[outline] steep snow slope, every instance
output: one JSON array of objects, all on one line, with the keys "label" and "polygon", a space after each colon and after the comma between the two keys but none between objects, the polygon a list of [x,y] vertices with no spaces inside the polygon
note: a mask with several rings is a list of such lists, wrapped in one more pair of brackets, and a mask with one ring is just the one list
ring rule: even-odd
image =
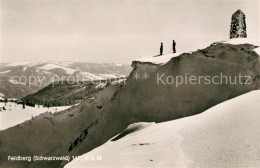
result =
[{"label": "steep snow slope", "polygon": [[[193,115],[200,113],[217,104],[240,95],[260,88],[260,72],[259,55],[254,50],[257,46],[250,44],[246,44],[234,45],[221,42],[222,43],[214,43],[207,48],[190,53],[185,53],[173,58],[165,64],[161,65],[148,63],[143,63],[133,62],[133,70],[128,78],[125,86],[121,88],[119,92],[115,95],[111,101],[111,105],[106,107],[101,110],[100,118],[98,124],[88,132],[88,138],[82,143],[80,147],[72,152],[72,155],[77,155],[85,153],[101,145],[114,136],[122,131],[130,124],[138,122],[163,122]],[[199,76],[220,76],[221,72],[224,75],[232,77],[241,75],[244,76],[250,76],[249,84],[238,83],[236,84],[206,84],[200,83],[194,84],[187,82],[176,87],[175,83],[167,83],[167,77],[172,75],[172,78],[179,76],[183,77],[188,76],[194,76],[198,79]],[[163,75],[162,80],[167,84],[158,83],[158,75]],[[145,74],[149,74],[149,79],[142,78]],[[140,78],[135,78],[137,73]]]},{"label": "steep snow slope", "polygon": [[[137,123],[129,126],[124,132],[113,138],[103,145],[97,148],[92,151],[81,156],[77,159],[66,165],[65,168],[101,167],[260,167],[260,162],[259,158],[260,152],[259,148],[260,142],[260,108],[259,104],[260,100],[260,90],[250,92],[217,105],[200,114],[193,116],[167,122],[156,124]],[[132,130],[137,127],[147,126],[139,130]],[[122,134],[126,135],[117,140],[113,140]]]}]

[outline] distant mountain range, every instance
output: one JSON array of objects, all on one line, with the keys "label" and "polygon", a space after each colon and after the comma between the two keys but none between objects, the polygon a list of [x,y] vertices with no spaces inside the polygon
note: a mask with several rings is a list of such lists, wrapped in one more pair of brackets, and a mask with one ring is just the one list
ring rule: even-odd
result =
[{"label": "distant mountain range", "polygon": [[129,76],[128,75],[132,69],[130,65],[115,63],[102,63],[104,64],[91,63],[75,62],[64,61],[60,62],[39,62],[35,63],[31,62],[9,63],[0,63],[0,99],[9,98],[21,98],[27,95],[34,93],[44,87],[57,80],[61,81],[76,80],[80,81],[85,80],[103,80]]}]

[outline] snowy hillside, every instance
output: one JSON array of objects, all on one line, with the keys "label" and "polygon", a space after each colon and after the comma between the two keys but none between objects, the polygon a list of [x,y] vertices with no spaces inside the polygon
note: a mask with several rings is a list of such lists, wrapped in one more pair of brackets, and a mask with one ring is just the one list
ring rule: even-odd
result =
[{"label": "snowy hillside", "polygon": [[217,105],[200,114],[193,116],[167,122],[156,124],[150,123],[138,123],[130,125],[125,131],[113,138],[103,145],[87,153],[67,164],[64,168],[95,167],[185,167],[259,167],[260,163],[259,157],[260,153],[259,147],[260,137],[260,108],[259,104],[260,100],[260,90],[247,93]]},{"label": "snowy hillside", "polygon": [[46,64],[40,67],[38,67],[36,68],[47,70],[59,69],[63,70],[68,74],[72,74],[76,72],[77,70],[78,72],[78,70],[70,68],[67,68],[67,67],[55,64]]},{"label": "snowy hillside", "polygon": [[[0,130],[3,130],[12,127],[25,121],[28,120],[33,119],[31,118],[39,115],[39,114],[47,112],[55,113],[56,112],[62,111],[71,107],[72,106],[67,106],[51,107],[49,108],[40,106],[39,109],[36,105],[36,107],[25,106],[27,107],[24,109],[23,109],[21,104],[18,104],[10,102],[5,105],[5,103],[1,102],[0,103],[0,109],[1,107],[0,116]],[[7,108],[5,109],[7,110],[2,110],[3,107]]]},{"label": "snowy hillside", "polygon": [[115,79],[113,80],[103,81],[93,82],[95,83],[87,82],[79,82],[75,84],[70,84],[69,82],[65,82],[56,84],[51,84],[40,90],[35,93],[29,95],[24,97],[23,98],[24,101],[30,104],[38,104],[47,106],[51,107],[56,106],[64,106],[76,104],[81,102],[85,99],[91,98],[92,97],[101,90],[102,90],[106,87],[112,84],[119,83],[124,79],[117,80],[119,79]]},{"label": "snowy hillside", "polygon": [[[216,42],[205,48],[189,53],[183,53],[160,66],[149,63],[141,63],[133,69],[125,85],[120,84],[107,86],[101,85],[94,86],[93,90],[101,89],[85,99],[77,106],[53,115],[49,113],[48,116],[41,115],[27,122],[0,132],[0,167],[63,167],[68,161],[36,162],[10,162],[6,158],[26,151],[26,156],[42,155],[49,156],[51,151],[52,156],[79,156],[89,153],[94,157],[81,159],[97,159],[97,161],[74,161],[67,166],[79,165],[85,167],[98,166],[103,167],[111,165],[110,167],[120,166],[159,167],[238,167],[259,167],[259,161],[254,157],[260,155],[257,147],[259,140],[259,112],[258,102],[259,92],[250,92],[260,88],[259,56],[254,50],[258,47],[250,44],[235,45],[222,42]],[[174,84],[157,83],[157,74],[166,74],[160,79],[165,82],[168,76],[185,76],[185,74],[198,77],[203,76],[217,76],[221,74],[226,75],[236,76],[240,75],[250,76],[249,83],[225,84],[197,84],[191,83],[183,84],[178,87]],[[65,71],[56,69],[48,71],[52,73],[65,73]],[[80,68],[90,68],[82,64],[76,64]],[[50,92],[49,96],[57,95],[57,92]],[[137,80],[134,74],[138,74],[142,77]],[[142,78],[148,72],[149,78]],[[18,71],[24,72],[22,66]],[[30,67],[26,68],[25,72],[29,71]],[[66,67],[71,68],[69,62]],[[161,124],[148,123],[150,122],[161,123]],[[103,162],[99,162],[101,156]],[[144,124],[139,122],[149,122]],[[130,125],[128,129],[124,131]]]}]

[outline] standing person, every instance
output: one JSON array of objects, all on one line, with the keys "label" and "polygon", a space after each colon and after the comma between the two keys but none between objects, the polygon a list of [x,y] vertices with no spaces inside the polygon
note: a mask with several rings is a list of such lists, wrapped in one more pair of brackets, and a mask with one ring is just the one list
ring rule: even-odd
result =
[{"label": "standing person", "polygon": [[23,109],[25,109],[25,107],[26,103],[24,101],[23,103]]},{"label": "standing person", "polygon": [[173,39],[172,50],[173,48],[173,53],[176,53],[176,47],[175,49],[176,45],[176,44],[174,40]]},{"label": "standing person", "polygon": [[163,53],[163,43],[161,43],[160,50],[160,55],[164,54]]}]

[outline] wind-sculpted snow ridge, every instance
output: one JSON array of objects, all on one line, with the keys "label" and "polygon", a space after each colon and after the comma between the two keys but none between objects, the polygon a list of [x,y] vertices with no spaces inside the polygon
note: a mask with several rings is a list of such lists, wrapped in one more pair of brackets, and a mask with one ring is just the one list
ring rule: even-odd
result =
[{"label": "wind-sculpted snow ridge", "polygon": [[235,45],[246,44],[250,44],[255,46],[258,47],[253,50],[256,52],[259,56],[260,54],[260,46],[259,48],[260,44],[260,39],[256,39],[240,38],[232,38],[234,39],[230,39],[225,41],[220,41],[223,43],[225,43]]},{"label": "wind-sculpted snow ridge", "polygon": [[241,38],[232,38],[234,39],[224,40],[226,41],[221,41],[222,43],[226,43],[235,45],[244,44],[251,44],[256,46],[260,46],[260,40],[258,39]]},{"label": "wind-sculpted snow ridge", "polygon": [[[260,161],[258,157],[260,154],[259,148],[260,136],[260,108],[259,104],[260,100],[260,90],[247,93],[217,105],[200,114],[193,116],[158,124],[142,123],[131,124],[133,125],[117,136],[137,126],[144,126],[144,128],[139,129],[138,132],[130,131],[128,135],[122,137],[115,141],[114,138],[103,145],[79,157],[80,159],[73,161],[65,166],[65,168],[92,167],[183,167],[220,167],[224,168],[235,167],[259,167]],[[91,157],[96,159],[91,161],[86,159]]]},{"label": "wind-sculpted snow ridge", "polygon": [[148,63],[162,65],[166,63],[171,59],[174,57],[177,57],[183,53],[174,53],[174,54],[158,55],[159,56],[148,57],[144,57],[138,58],[134,60],[133,61],[133,62],[137,62]]},{"label": "wind-sculpted snow ridge", "polygon": [[[133,64],[136,63],[143,63],[159,65],[163,65],[172,59],[172,58],[180,56],[181,54],[188,53],[193,53],[189,51],[190,52],[176,53],[161,55],[159,55],[151,57],[144,57],[138,58],[134,60],[133,59]],[[259,46],[254,51],[258,53],[259,56],[260,54],[259,48],[260,44],[260,40],[258,39],[239,38],[238,38],[235,38],[227,40],[218,42],[221,43],[223,43],[235,45],[244,44],[250,44],[255,46]]]}]

